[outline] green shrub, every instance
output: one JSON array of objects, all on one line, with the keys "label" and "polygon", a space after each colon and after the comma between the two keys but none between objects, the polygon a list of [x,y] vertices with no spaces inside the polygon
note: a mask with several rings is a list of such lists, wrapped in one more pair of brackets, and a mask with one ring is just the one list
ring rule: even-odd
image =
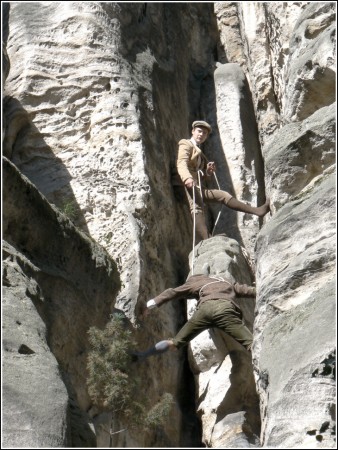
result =
[{"label": "green shrub", "polygon": [[173,404],[173,398],[171,394],[165,393],[157,404],[152,407],[146,416],[144,421],[144,425],[146,428],[150,428],[162,425],[164,420],[168,415]]},{"label": "green shrub", "polygon": [[162,424],[168,414],[173,403],[172,394],[165,393],[157,404],[151,408],[145,395],[131,358],[130,353],[136,346],[131,333],[125,325],[122,314],[114,314],[111,320],[102,331],[94,326],[89,329],[89,339],[91,346],[87,362],[88,374],[87,384],[89,394],[92,400],[100,409],[113,412],[113,417],[129,424],[129,427],[136,427],[151,428]]},{"label": "green shrub", "polygon": [[74,220],[78,217],[78,212],[77,205],[75,201],[67,201],[69,202],[64,202],[62,205],[61,210],[69,219],[73,221]]}]

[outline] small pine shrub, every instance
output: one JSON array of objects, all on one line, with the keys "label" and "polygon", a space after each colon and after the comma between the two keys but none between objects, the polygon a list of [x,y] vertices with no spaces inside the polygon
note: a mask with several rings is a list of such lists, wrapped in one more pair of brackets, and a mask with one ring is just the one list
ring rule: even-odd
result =
[{"label": "small pine shrub", "polygon": [[171,394],[165,393],[157,404],[152,407],[146,416],[144,421],[144,425],[146,428],[150,428],[162,425],[165,419],[168,415],[173,404],[173,398]]},{"label": "small pine shrub", "polygon": [[136,346],[130,331],[126,328],[122,314],[115,314],[103,330],[93,327],[89,328],[89,341],[92,347],[87,359],[88,377],[87,382],[89,394],[93,402],[101,409],[113,412],[115,418],[128,423],[132,427],[141,427],[150,428],[161,425],[170,411],[173,401],[171,394],[165,393],[157,404],[149,409],[148,401],[143,392],[140,381],[135,371],[135,367],[132,363],[130,353]]},{"label": "small pine shrub", "polygon": [[73,201],[67,201],[69,202],[64,202],[61,208],[61,210],[69,219],[73,221],[74,220],[78,217],[78,213],[76,203]]}]

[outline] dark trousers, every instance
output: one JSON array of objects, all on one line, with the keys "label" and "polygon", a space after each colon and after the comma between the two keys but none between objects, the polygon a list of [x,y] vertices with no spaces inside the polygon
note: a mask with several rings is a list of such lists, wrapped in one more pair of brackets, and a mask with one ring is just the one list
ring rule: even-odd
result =
[{"label": "dark trousers", "polygon": [[245,347],[249,351],[251,348],[253,337],[251,332],[245,325],[242,319],[242,313],[240,309],[230,301],[221,299],[219,300],[209,300],[200,305],[193,315],[177,334],[173,340],[174,345],[178,348],[182,347],[203,331],[209,328],[218,328],[232,337]]}]

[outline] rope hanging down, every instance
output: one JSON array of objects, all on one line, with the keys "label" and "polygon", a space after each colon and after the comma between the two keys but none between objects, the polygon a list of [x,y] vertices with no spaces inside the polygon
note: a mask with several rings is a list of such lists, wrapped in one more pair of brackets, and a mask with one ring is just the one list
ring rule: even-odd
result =
[{"label": "rope hanging down", "polygon": [[[192,256],[192,260],[191,267],[192,275],[194,275],[194,269],[195,253],[196,231],[196,218],[195,197],[195,185],[193,185],[193,243]],[[197,173],[198,175],[198,180],[201,198],[203,203],[203,198],[201,181],[200,174],[203,173],[200,169]],[[213,228],[212,235],[213,236],[217,224],[221,214],[223,205],[222,205],[221,209],[219,212]],[[217,177],[215,172],[213,172],[218,189],[221,190],[220,187]]]},{"label": "rope hanging down", "polygon": [[192,275],[194,275],[194,266],[195,252],[195,248],[196,230],[196,219],[195,200],[195,187],[193,184],[193,240],[192,259]]},{"label": "rope hanging down", "polygon": [[[217,224],[221,214],[223,206],[223,203],[219,212],[216,220],[214,226],[212,233],[212,237],[214,234],[214,232],[216,228]],[[213,172],[215,179],[216,182],[219,190],[221,190],[220,187],[217,177],[215,172]]]},{"label": "rope hanging down", "polygon": [[[196,218],[195,197],[195,186],[193,183],[193,243],[192,256],[192,260],[191,267],[192,275],[194,275],[194,271],[195,251],[196,231]],[[198,177],[198,187],[200,191],[200,196],[202,200],[202,205],[203,203],[203,196],[201,180],[201,173],[203,176],[203,172],[199,169],[197,173]]]}]

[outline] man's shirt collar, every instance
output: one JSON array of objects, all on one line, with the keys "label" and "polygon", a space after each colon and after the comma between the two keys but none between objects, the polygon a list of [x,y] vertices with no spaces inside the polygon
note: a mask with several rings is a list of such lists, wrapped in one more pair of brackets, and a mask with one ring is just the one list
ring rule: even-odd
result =
[{"label": "man's shirt collar", "polygon": [[199,147],[197,143],[193,137],[191,137],[190,140],[194,145],[194,147],[195,145],[198,149]]}]

